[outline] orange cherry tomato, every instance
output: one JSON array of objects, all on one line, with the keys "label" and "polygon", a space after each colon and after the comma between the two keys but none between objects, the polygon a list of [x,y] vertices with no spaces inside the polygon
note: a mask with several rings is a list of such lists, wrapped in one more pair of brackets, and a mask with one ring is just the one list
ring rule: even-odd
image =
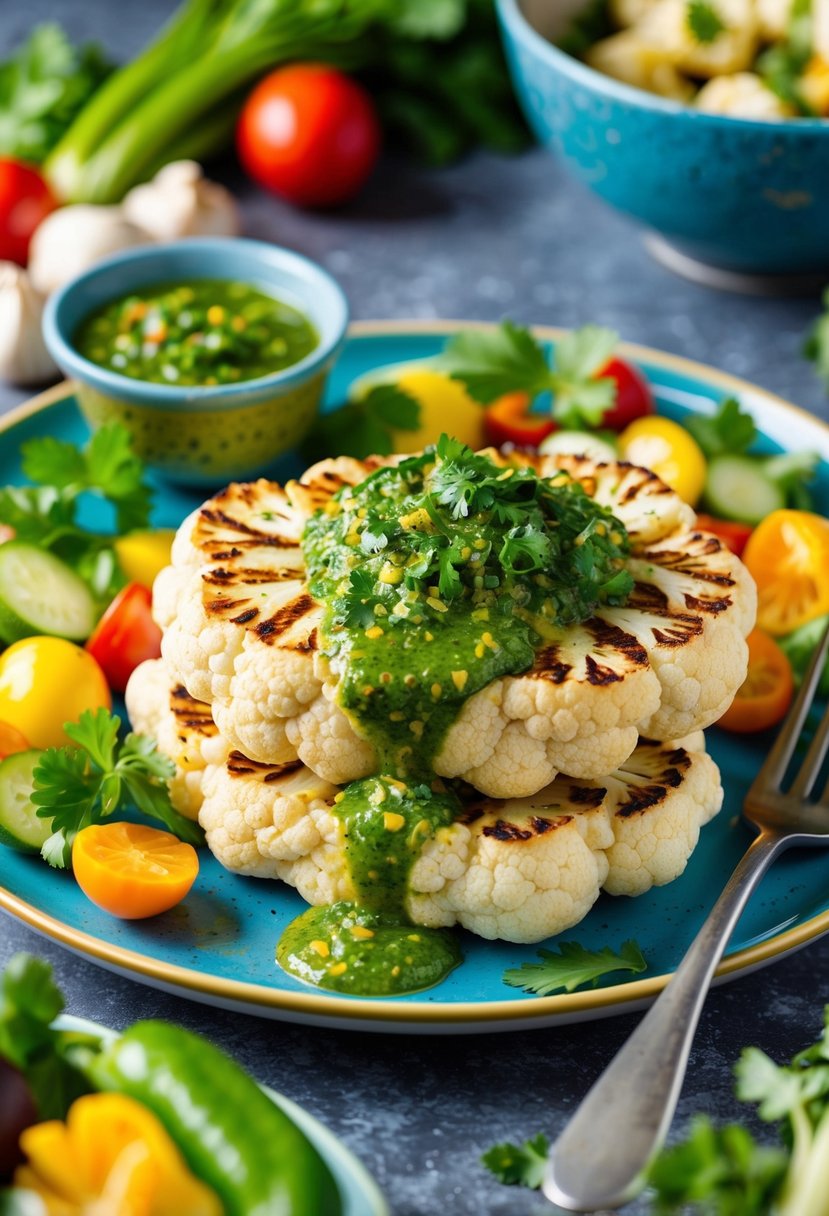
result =
[{"label": "orange cherry tomato", "polygon": [[728,731],[739,733],[751,733],[763,730],[776,724],[785,716],[793,697],[794,683],[791,665],[787,657],[772,637],[760,629],[754,629],[747,639],[749,652],[748,673],[731,706],[717,723]]},{"label": "orange cherry tomato", "polygon": [[704,514],[697,514],[696,525],[700,530],[714,534],[737,556],[742,556],[747,542],[753,530],[752,526],[734,521],[726,520]]},{"label": "orange cherry tomato", "polygon": [[170,909],[184,899],[197,877],[199,865],[196,849],[168,832],[122,821],[84,827],[75,837],[72,852],[72,866],[78,884],[90,900],[114,916],[126,919],[137,919],[156,915]]},{"label": "orange cherry tomato", "polygon": [[484,410],[484,431],[487,441],[497,448],[508,442],[520,447],[537,447],[547,435],[558,429],[558,425],[549,414],[537,414],[530,411],[530,399],[527,393],[518,390],[503,395]]},{"label": "orange cherry tomato", "polygon": [[5,759],[9,755],[29,750],[31,745],[22,733],[6,721],[0,721],[0,760]]},{"label": "orange cherry tomato", "polygon": [[117,692],[123,692],[133,671],[146,660],[160,657],[161,630],[152,618],[151,609],[152,598],[150,590],[142,584],[132,583],[118,593],[103,615],[86,646],[87,651],[93,656],[105,674],[111,688]]},{"label": "orange cherry tomato", "polygon": [[829,611],[829,519],[809,512],[790,509],[773,511],[754,530],[745,547],[743,559],[758,588],[758,625],[773,636],[783,636]]}]

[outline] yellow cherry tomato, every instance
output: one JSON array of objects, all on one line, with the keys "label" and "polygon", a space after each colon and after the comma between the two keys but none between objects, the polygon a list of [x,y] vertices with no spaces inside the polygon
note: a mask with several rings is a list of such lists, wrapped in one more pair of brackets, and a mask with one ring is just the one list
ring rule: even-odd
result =
[{"label": "yellow cherry tomato", "polygon": [[652,415],[636,419],[619,436],[618,447],[622,459],[651,470],[676,492],[685,501],[693,507],[701,495],[706,480],[706,462],[703,452],[692,436],[682,426],[668,418]]},{"label": "yellow cherry tomato", "polygon": [[410,370],[402,370],[395,380],[398,385],[418,402],[420,409],[419,425],[416,430],[393,429],[392,434],[395,452],[405,453],[418,451],[430,444],[435,443],[443,432],[456,438],[474,450],[482,445],[484,436],[483,425],[484,411],[482,406],[473,401],[461,384],[440,372],[414,368]]},{"label": "yellow cherry tomato", "polygon": [[758,625],[774,636],[782,636],[829,612],[829,520],[813,513],[791,509],[781,509],[771,513],[755,528],[748,540],[743,555],[743,561],[757,584],[758,594]]},{"label": "yellow cherry tomato", "polygon": [[170,564],[170,553],[175,531],[170,529],[156,529],[131,532],[117,538],[114,544],[115,552],[128,581],[138,583],[151,589],[156,576],[165,567]]},{"label": "yellow cherry tomato", "polygon": [[0,720],[12,723],[25,737],[33,749],[71,744],[63,729],[64,723],[77,721],[84,710],[111,706],[111,694],[104,675],[96,660],[83,649],[64,639],[35,635],[15,643],[0,656]]}]

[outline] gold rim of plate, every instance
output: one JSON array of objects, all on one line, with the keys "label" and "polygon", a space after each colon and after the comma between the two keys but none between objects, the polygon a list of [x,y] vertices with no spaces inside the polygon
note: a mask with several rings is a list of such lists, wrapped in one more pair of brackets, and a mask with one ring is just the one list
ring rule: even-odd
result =
[{"label": "gold rim of plate", "polygon": [[[610,987],[524,1000],[416,1004],[378,999],[341,998],[322,992],[298,993],[214,976],[160,961],[149,956],[111,944],[70,927],[0,886],[0,908],[49,938],[109,967],[136,974],[161,985],[226,1002],[320,1018],[389,1023],[415,1022],[450,1026],[457,1023],[516,1022],[562,1019],[567,1020],[648,1001],[656,997],[672,977],[672,972],[642,980],[621,981]],[[751,383],[695,361],[634,344],[621,343],[618,350],[623,356],[719,384],[737,393],[748,393],[823,430],[829,447],[829,423]],[[733,977],[800,948],[829,932],[829,909],[799,925],[726,957],[715,972],[718,978]],[[351,323],[348,338],[367,338],[391,335],[424,334],[444,335],[460,329],[493,327],[487,322],[400,320]],[[62,382],[0,417],[0,434],[73,394],[72,382]],[[557,340],[567,331],[555,327],[533,326],[533,331],[543,339]]]}]

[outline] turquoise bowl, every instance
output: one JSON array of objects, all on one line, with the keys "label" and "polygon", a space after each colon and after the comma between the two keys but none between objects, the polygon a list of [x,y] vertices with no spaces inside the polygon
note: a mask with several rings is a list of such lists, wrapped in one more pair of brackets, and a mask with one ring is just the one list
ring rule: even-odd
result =
[{"label": "turquoise bowl", "polygon": [[584,183],[609,203],[644,223],[677,253],[676,266],[685,259],[721,270],[754,275],[829,275],[829,120],[807,119],[765,122],[706,114],[621,83],[594,70],[558,49],[553,43],[561,37],[572,15],[584,6],[584,0],[497,0],[503,39],[516,90],[529,121],[542,142],[552,147]]},{"label": "turquoise bowl", "polygon": [[[80,407],[93,428],[117,419],[130,429],[137,454],[166,478],[183,483],[204,485],[256,475],[301,441],[313,425],[329,371],[344,339],[348,318],[347,301],[335,280],[316,264],[301,255],[267,243],[242,239],[196,238],[167,244],[141,247],[102,261],[64,286],[48,300],[43,319],[45,342],[63,373],[76,381]],[[181,387],[133,379],[101,367],[82,356],[73,344],[79,325],[95,309],[134,290],[156,284],[195,279],[221,279],[247,282],[299,309],[309,318],[319,336],[317,346],[301,361],[269,375],[228,385]]]}]

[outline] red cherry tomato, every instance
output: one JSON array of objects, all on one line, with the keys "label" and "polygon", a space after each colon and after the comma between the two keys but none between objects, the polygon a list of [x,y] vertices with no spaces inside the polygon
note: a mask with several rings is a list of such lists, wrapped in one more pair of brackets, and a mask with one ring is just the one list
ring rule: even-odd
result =
[{"label": "red cherry tomato", "polygon": [[241,163],[249,174],[262,185],[294,203],[303,206],[330,206],[346,201],[358,192],[376,164],[381,142],[380,126],[371,97],[362,86],[335,69],[321,64],[295,64],[273,71],[254,88],[243,108],[237,128],[236,144]]},{"label": "red cherry tomato", "polygon": [[497,448],[508,442],[520,447],[537,447],[547,435],[558,429],[558,424],[548,415],[532,413],[529,409],[530,400],[528,394],[522,391],[515,391],[504,395],[486,408],[484,414],[484,431],[487,441]]},{"label": "red cherry tomato", "polygon": [[610,378],[616,381],[616,402],[604,415],[600,424],[602,428],[621,431],[631,422],[638,418],[655,412],[655,405],[648,382],[639,370],[624,360],[613,357],[597,374],[598,378]]},{"label": "red cherry tomato", "polygon": [[0,158],[0,260],[7,260],[26,265],[30,240],[37,225],[58,205],[45,181],[35,167],[9,158]]},{"label": "red cherry tomato", "polygon": [[750,525],[728,520],[724,520],[705,514],[697,514],[696,525],[700,530],[713,533],[737,556],[741,556],[753,529]]},{"label": "red cherry tomato", "polygon": [[141,584],[132,583],[119,592],[107,609],[86,646],[87,651],[95,658],[102,669],[111,688],[117,692],[123,692],[134,669],[144,661],[160,657],[161,631],[151,617],[151,592]]}]

